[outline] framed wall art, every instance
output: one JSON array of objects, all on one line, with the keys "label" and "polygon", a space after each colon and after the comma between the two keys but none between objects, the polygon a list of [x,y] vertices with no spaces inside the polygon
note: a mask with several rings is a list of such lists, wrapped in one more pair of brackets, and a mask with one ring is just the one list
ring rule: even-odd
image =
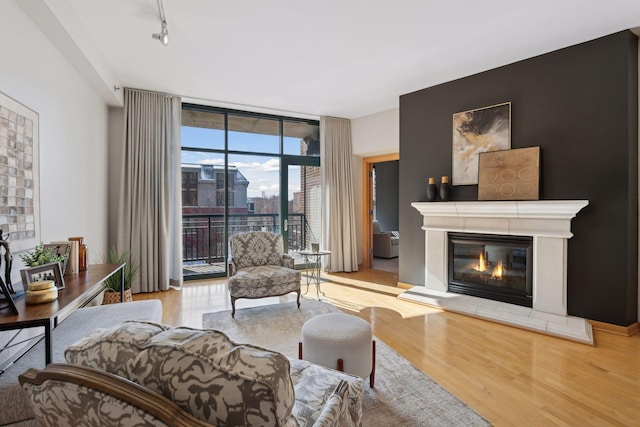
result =
[{"label": "framed wall art", "polygon": [[0,229],[9,234],[8,239],[11,243],[12,250],[18,252],[35,247],[40,241],[39,182],[39,117],[37,113],[12,98],[0,93]]},{"label": "framed wall art", "polygon": [[540,146],[501,151],[479,153],[478,200],[539,200],[540,172]]},{"label": "framed wall art", "polygon": [[478,154],[484,152],[510,149],[511,143],[510,137],[511,121],[511,103],[509,102],[486,107],[457,113],[453,115],[452,160],[452,185],[472,185],[478,183]]}]

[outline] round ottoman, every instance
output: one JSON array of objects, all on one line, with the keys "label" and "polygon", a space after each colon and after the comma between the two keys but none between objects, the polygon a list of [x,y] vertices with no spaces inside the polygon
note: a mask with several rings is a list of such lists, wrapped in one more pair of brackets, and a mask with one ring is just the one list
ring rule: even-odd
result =
[{"label": "round ottoman", "polygon": [[375,343],[372,339],[372,332],[368,323],[359,317],[342,313],[330,313],[313,317],[304,323],[302,330],[302,340],[299,357],[305,360],[330,368],[342,371],[364,378],[369,377],[371,387],[373,387],[375,368]]}]

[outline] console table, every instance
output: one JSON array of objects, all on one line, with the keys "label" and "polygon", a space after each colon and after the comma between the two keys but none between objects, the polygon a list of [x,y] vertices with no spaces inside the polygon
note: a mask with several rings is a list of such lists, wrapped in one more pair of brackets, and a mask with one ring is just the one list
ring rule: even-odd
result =
[{"label": "console table", "polygon": [[[64,276],[65,287],[59,290],[57,300],[48,303],[31,305],[26,305],[24,296],[14,301],[18,311],[17,315],[4,311],[0,311],[0,331],[44,326],[45,350],[45,358],[46,364],[51,363],[52,352],[51,331],[65,318],[75,310],[86,305],[104,290],[103,281],[113,275],[119,273],[121,282],[124,283],[124,263],[122,264],[105,264],[89,265],[87,270],[78,273]],[[121,286],[121,302],[124,298],[124,286]]]}]

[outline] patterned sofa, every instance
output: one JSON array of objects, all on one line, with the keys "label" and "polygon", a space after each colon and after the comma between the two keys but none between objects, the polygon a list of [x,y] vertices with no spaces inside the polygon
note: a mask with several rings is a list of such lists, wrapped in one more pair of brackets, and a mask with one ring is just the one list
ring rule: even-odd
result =
[{"label": "patterned sofa", "polygon": [[[65,362],[64,350],[68,347],[97,329],[115,326],[125,320],[132,320],[158,322],[162,321],[162,304],[160,300],[141,300],[126,303],[92,306],[77,309],[67,317],[59,322],[58,326],[52,330],[52,362],[57,363]],[[45,365],[45,358],[44,339],[40,341],[0,375],[0,426],[9,425],[23,427],[40,425],[36,421],[27,395],[21,387],[18,380],[20,375],[30,368],[44,369]]]},{"label": "patterned sofa", "polygon": [[36,417],[44,425],[134,425],[130,422],[135,418],[135,425],[206,425],[243,426],[361,426],[363,381],[359,378],[299,360],[290,359],[279,353],[255,346],[234,343],[223,332],[182,327],[174,328],[155,323],[132,321],[92,333],[68,348],[65,353],[66,360],[73,365],[51,365],[42,371],[31,370],[19,378],[31,401]]},{"label": "patterned sofa", "polygon": [[298,309],[300,305],[300,288],[301,272],[294,269],[294,258],[284,253],[282,235],[268,232],[257,231],[238,234],[231,237],[229,244],[228,287],[231,296],[232,312],[232,318],[235,314],[235,301],[239,298],[264,298],[262,297],[284,295],[291,292],[297,292],[297,299]]}]

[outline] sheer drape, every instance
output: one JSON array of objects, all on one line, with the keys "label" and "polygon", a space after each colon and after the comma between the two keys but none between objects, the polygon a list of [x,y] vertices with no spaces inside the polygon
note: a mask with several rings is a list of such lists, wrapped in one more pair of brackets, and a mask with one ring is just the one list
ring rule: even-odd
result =
[{"label": "sheer drape", "polygon": [[354,196],[352,174],[352,147],[350,121],[345,119],[322,117],[320,123],[323,206],[323,244],[332,253],[327,267],[328,271],[337,272],[341,271],[350,272],[358,270]]},{"label": "sheer drape", "polygon": [[117,248],[118,252],[129,251],[140,266],[139,274],[132,284],[132,293],[167,290],[170,285],[180,285],[182,278],[181,202],[180,147],[181,99],[171,95],[131,89],[124,89],[124,146],[122,153],[119,201],[117,221]]}]

